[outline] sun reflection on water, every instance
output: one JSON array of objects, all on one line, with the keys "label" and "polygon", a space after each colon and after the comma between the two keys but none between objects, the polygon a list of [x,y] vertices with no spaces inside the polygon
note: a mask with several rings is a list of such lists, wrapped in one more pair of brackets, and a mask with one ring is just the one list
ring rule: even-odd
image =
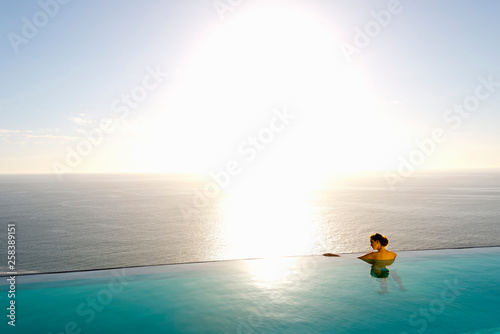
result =
[{"label": "sun reflection on water", "polygon": [[293,270],[296,264],[296,258],[279,258],[268,258],[249,261],[247,263],[249,272],[252,276],[253,282],[260,287],[274,288],[278,285],[284,284],[288,281],[287,278]]},{"label": "sun reflection on water", "polygon": [[233,190],[230,195],[225,198],[221,205],[223,216],[220,232],[227,245],[224,256],[228,258],[250,258],[260,257],[264,258],[291,255],[303,255],[308,253],[314,240],[314,226],[308,192],[295,189],[291,192],[289,187],[279,184],[274,186],[260,187],[256,185],[241,187],[244,191]]}]

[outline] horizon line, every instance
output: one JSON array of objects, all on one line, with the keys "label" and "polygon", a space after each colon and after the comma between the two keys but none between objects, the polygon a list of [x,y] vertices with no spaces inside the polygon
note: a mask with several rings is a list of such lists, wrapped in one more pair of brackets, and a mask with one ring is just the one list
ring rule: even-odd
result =
[{"label": "horizon line", "polygon": [[[164,175],[168,174],[191,175],[208,175],[214,171],[208,171],[204,172],[200,171],[125,171],[92,171],[90,172],[74,172],[65,174],[66,176],[87,175],[121,175],[129,174],[146,175],[144,174],[153,175]],[[432,168],[415,169],[414,173],[423,172],[434,172],[473,171],[500,171],[500,166],[498,167],[464,167]],[[325,176],[335,176],[349,174],[365,174],[376,173],[391,172],[398,173],[398,169],[377,169],[373,170],[366,170],[344,171],[333,172]],[[55,172],[0,172],[0,176],[16,176],[55,175]]]}]

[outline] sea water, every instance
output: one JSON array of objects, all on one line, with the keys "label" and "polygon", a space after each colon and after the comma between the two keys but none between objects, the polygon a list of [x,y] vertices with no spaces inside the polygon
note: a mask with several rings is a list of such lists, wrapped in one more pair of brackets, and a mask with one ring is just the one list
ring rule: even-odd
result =
[{"label": "sea water", "polygon": [[[387,235],[390,241],[389,248],[394,251],[488,246],[500,246],[500,172],[496,171],[423,172],[407,179],[393,190],[389,187],[382,174],[356,175],[328,180],[309,189],[297,186],[299,178],[276,184],[261,184],[251,189],[235,182],[224,190],[209,178],[197,175],[169,174],[70,175],[60,181],[53,175],[0,175],[0,232],[0,242],[5,245],[8,224],[16,225],[16,267],[19,272],[49,272],[250,258],[319,254],[326,252],[341,253],[370,251],[369,234],[377,232]],[[0,272],[6,272],[6,263],[0,263]]]}]

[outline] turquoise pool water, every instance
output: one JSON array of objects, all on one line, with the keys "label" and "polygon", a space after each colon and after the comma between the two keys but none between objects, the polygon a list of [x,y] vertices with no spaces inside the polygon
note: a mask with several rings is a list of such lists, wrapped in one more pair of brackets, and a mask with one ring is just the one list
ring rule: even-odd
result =
[{"label": "turquoise pool water", "polygon": [[2,333],[252,333],[480,333],[500,333],[500,318],[497,313],[500,297],[500,247],[472,249],[400,252],[396,261],[385,270],[356,259],[356,253],[340,257],[310,256],[184,264],[97,271],[18,276],[16,284],[16,327],[7,325],[7,279],[2,276],[1,289],[3,310]]}]

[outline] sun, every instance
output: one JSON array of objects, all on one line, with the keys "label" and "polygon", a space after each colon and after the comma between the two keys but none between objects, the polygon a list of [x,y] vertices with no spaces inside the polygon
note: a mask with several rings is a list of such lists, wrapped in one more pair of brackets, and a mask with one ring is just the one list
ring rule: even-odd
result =
[{"label": "sun", "polygon": [[269,152],[258,157],[259,163],[266,164],[271,168],[292,175],[306,173],[316,181],[332,173],[378,168],[389,153],[387,149],[392,138],[391,128],[380,114],[380,103],[369,88],[361,71],[347,63],[333,34],[334,27],[311,9],[283,2],[250,6],[237,10],[223,23],[204,34],[200,41],[186,58],[179,78],[174,87],[169,87],[168,97],[148,126],[144,126],[144,137],[141,145],[148,158],[144,159],[149,171],[153,165],[155,170],[182,169],[208,171],[232,158],[238,158],[236,149],[246,135],[256,132],[269,120],[272,108],[285,105],[298,116],[271,144]]}]

